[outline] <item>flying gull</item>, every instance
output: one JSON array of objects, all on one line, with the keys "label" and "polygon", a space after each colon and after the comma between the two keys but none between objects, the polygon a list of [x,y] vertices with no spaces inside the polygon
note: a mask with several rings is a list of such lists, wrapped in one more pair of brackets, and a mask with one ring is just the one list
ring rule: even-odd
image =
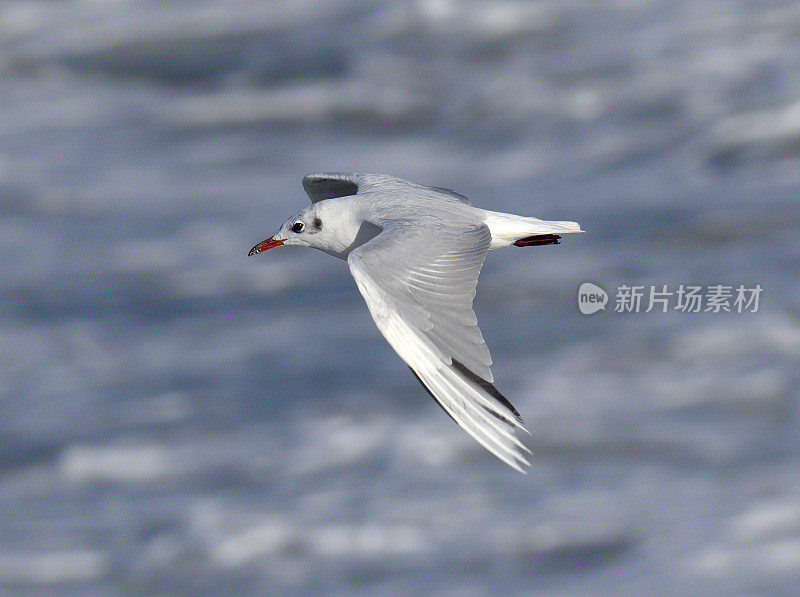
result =
[{"label": "flying gull", "polygon": [[252,247],[249,256],[284,244],[314,247],[346,261],[378,329],[430,394],[455,422],[499,459],[523,473],[522,465],[529,465],[523,453],[530,452],[515,435],[517,428],[527,432],[515,407],[493,386],[492,361],[472,308],[478,277],[487,251],[513,245],[518,247],[559,244],[560,234],[582,232],[578,223],[566,221],[549,221],[480,209],[471,205],[465,196],[448,189],[424,186],[386,175],[346,173],[323,173],[306,175],[302,185],[313,203],[286,221],[276,234]]}]

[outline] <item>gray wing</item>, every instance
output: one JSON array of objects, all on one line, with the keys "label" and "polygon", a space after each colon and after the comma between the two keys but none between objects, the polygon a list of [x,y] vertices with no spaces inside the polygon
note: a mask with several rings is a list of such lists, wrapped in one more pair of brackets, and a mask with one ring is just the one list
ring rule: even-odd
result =
[{"label": "gray wing", "polygon": [[513,435],[516,428],[525,429],[515,408],[492,385],[491,358],[480,331],[472,307],[478,276],[491,241],[491,235],[485,224],[466,224],[427,230],[412,222],[384,223],[383,232],[349,254],[348,264],[378,328],[431,394],[455,421],[493,454],[514,468],[521,470],[520,463],[528,464],[523,455],[527,448]]},{"label": "gray wing", "polygon": [[439,187],[428,186],[424,188],[449,196],[456,199],[461,202],[469,205],[470,203],[468,197],[451,189]]},{"label": "gray wing", "polygon": [[386,175],[336,172],[310,174],[304,177],[302,182],[304,189],[313,203],[332,198],[355,195],[364,190],[379,188],[387,189],[398,188],[405,190],[425,190],[463,203],[470,204],[467,197],[450,189],[421,185]]},{"label": "gray wing", "polygon": [[313,203],[331,198],[355,195],[359,190],[357,174],[343,173],[321,173],[319,174],[310,174],[304,177],[302,182],[304,189]]}]

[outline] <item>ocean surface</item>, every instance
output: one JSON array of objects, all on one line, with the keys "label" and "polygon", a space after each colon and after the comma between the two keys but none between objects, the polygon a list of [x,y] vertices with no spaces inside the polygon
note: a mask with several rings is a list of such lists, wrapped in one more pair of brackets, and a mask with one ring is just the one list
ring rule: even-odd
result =
[{"label": "ocean surface", "polygon": [[[796,595],[800,579],[800,7],[793,1],[569,1],[265,2],[258,0],[5,0],[0,6],[0,593],[8,595],[373,595],[377,594],[448,595]],[[558,246],[492,251],[486,260],[474,307],[495,361],[495,383],[527,420],[532,460],[527,476],[509,469],[458,428],[433,403],[376,330],[344,263],[316,251],[288,248],[247,259],[247,251],[308,202],[299,181],[309,171],[381,172],[465,193],[478,207],[581,223],[587,234],[569,236]],[[680,285],[762,287],[758,308],[736,312],[615,311],[618,287],[678,289]],[[606,309],[588,317],[577,310],[578,287],[588,280],[609,292]]]}]

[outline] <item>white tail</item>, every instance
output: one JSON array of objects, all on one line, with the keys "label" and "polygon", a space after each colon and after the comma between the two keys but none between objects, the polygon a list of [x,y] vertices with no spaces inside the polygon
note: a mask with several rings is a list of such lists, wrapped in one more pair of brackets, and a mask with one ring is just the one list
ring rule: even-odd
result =
[{"label": "white tail", "polygon": [[526,217],[498,212],[486,211],[485,223],[489,227],[492,237],[490,249],[495,249],[505,247],[532,236],[541,235],[559,235],[567,233],[583,232],[578,223],[569,221],[546,221],[531,217]]}]

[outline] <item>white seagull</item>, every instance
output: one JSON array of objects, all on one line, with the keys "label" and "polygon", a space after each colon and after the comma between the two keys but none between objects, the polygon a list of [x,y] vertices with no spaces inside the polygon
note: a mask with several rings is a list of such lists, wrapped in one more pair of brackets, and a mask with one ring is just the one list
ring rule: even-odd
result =
[{"label": "white seagull", "polygon": [[519,246],[559,244],[560,234],[582,232],[578,223],[566,221],[548,221],[485,210],[472,206],[466,197],[448,189],[424,186],[386,175],[346,173],[308,174],[301,183],[313,203],[283,223],[276,234],[252,247],[249,256],[280,245],[298,245],[316,248],[346,261],[378,329],[431,395],[456,423],[494,455],[522,473],[521,465],[529,465],[523,454],[529,451],[514,434],[517,428],[527,432],[516,408],[493,386],[492,361],[472,308],[478,276],[488,251],[512,245]]}]

